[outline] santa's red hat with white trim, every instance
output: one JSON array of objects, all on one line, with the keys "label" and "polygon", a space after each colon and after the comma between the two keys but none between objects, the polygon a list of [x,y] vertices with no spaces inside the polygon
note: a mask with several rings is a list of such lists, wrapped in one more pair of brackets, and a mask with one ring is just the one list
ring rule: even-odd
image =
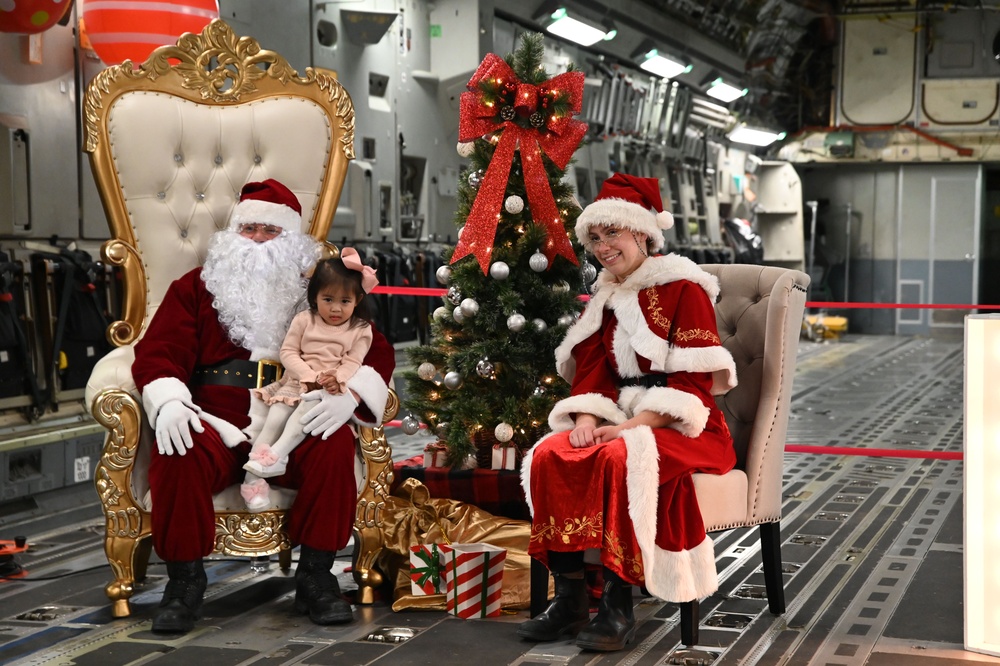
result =
[{"label": "santa's red hat with white trim", "polygon": [[261,224],[278,226],[286,230],[302,231],[301,205],[296,197],[285,185],[274,179],[268,179],[263,181],[247,183],[240,192],[240,199],[234,209],[230,219],[230,229],[237,230],[241,224]]},{"label": "santa's red hat with white trim", "polygon": [[575,224],[575,234],[581,244],[587,243],[590,226],[613,226],[647,234],[651,248],[654,252],[662,249],[664,242],[662,231],[672,227],[674,221],[671,213],[663,210],[663,206],[658,179],[615,173],[605,181],[595,201],[583,209]]}]

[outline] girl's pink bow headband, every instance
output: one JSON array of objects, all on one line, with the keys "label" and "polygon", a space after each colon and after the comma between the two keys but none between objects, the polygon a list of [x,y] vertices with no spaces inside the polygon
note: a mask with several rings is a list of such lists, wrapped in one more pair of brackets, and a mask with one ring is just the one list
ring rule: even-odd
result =
[{"label": "girl's pink bow headband", "polygon": [[373,288],[378,285],[378,281],[375,269],[362,263],[359,253],[353,248],[343,248],[340,253],[340,257],[345,267],[351,270],[357,271],[361,273],[362,287],[365,293],[370,293]]}]

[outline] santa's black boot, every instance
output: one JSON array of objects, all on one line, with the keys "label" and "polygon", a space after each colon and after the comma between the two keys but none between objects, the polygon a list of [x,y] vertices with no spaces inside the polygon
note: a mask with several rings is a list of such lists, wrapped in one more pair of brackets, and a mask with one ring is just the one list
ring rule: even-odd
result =
[{"label": "santa's black boot", "polygon": [[199,614],[208,580],[201,560],[186,562],[166,562],[169,579],[160,604],[152,623],[152,632],[157,633],[187,633],[193,629]]},{"label": "santa's black boot", "polygon": [[296,612],[309,615],[311,622],[320,625],[342,624],[351,622],[354,618],[351,606],[342,596],[336,577],[331,572],[335,554],[329,551],[322,551],[302,546],[298,565],[295,572],[296,592],[294,608]]},{"label": "santa's black boot", "polygon": [[584,650],[603,651],[613,651],[620,650],[633,639],[636,631],[632,595],[632,586],[624,582],[615,574],[605,567],[604,572],[605,583],[597,614],[593,620],[581,630],[577,637],[576,645]]},{"label": "santa's black boot", "polygon": [[589,620],[589,602],[586,584],[582,570],[569,574],[553,573],[555,594],[548,607],[539,615],[520,624],[516,632],[520,638],[538,642],[558,640],[563,635],[575,635]]}]

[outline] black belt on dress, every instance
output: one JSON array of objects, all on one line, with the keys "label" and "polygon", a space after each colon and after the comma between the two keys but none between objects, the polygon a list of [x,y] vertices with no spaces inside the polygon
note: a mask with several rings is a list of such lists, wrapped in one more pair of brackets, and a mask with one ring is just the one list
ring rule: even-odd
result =
[{"label": "black belt on dress", "polygon": [[622,378],[619,382],[620,387],[642,386],[646,388],[661,387],[665,387],[668,385],[667,378],[667,374],[661,373],[657,373],[636,377]]},{"label": "black belt on dress", "polygon": [[278,380],[282,374],[282,365],[276,361],[269,360],[253,361],[235,359],[227,362],[210,366],[199,366],[195,368],[191,380],[194,385],[209,385],[230,386],[249,389],[260,388]]}]

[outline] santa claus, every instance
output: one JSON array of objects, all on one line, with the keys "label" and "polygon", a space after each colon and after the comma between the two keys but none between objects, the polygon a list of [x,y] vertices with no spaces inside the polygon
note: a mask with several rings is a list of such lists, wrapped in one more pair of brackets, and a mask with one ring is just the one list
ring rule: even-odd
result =
[{"label": "santa claus", "polygon": [[[169,580],[152,626],[154,632],[180,633],[191,631],[198,616],[207,582],[202,559],[213,551],[215,539],[213,495],[241,481],[250,448],[246,435],[260,425],[250,412],[251,390],[274,379],[275,364],[260,362],[275,359],[291,317],[304,306],[304,275],[321,255],[320,244],[302,232],[301,206],[292,191],[273,179],[244,186],[227,228],[212,237],[204,264],[172,283],[136,349],[132,371],[158,442],[149,467],[153,547],[166,564]],[[290,456],[286,473],[271,482],[298,491],[285,520],[291,542],[301,546],[296,582],[295,609],[321,625],[351,622],[352,608],[342,596],[331,570],[336,552],[346,546],[351,533],[356,500],[354,473],[354,439],[349,420],[374,426],[384,411],[394,362],[394,350],[375,329],[373,343],[361,367],[339,396],[316,390],[302,398],[316,404],[301,420],[307,438]]]}]

